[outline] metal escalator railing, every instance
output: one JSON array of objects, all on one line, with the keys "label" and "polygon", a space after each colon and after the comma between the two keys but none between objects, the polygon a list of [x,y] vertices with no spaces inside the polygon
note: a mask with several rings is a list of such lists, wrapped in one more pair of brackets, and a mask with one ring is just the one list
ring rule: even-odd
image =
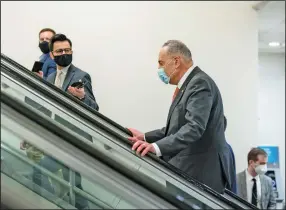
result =
[{"label": "metal escalator railing", "polygon": [[[36,113],[25,105],[14,100],[4,93],[1,93],[1,141],[11,145],[15,139],[24,138],[33,146],[44,152],[45,156],[51,157],[59,161],[66,166],[80,174],[85,178],[86,183],[85,188],[90,185],[94,186],[89,189],[84,189],[84,191],[89,190],[89,195],[73,187],[75,195],[77,192],[90,201],[95,202],[97,208],[101,208],[99,204],[106,203],[105,208],[117,209],[138,209],[142,208],[155,209],[177,209],[177,205],[173,205],[168,201],[158,196],[132,181],[97,159],[96,157],[102,155],[92,148],[89,154],[77,148],[72,142],[80,142],[81,140],[78,136],[74,136],[70,131],[60,126],[55,125],[53,121],[43,114]],[[1,146],[2,154],[6,151],[13,153],[2,144]],[[54,176],[46,171],[45,171],[50,177]],[[9,135],[2,134],[6,130]],[[70,202],[70,205],[74,206],[74,202]],[[57,179],[61,184],[66,185],[58,179]],[[90,196],[94,197],[99,199],[91,199]],[[179,208],[185,205],[178,204]],[[56,202],[58,206],[63,203]],[[97,200],[104,201],[100,203]],[[2,166],[0,171],[3,172]],[[5,205],[7,204],[2,200]],[[2,161],[5,161],[5,157]],[[37,168],[34,164],[33,166]]]},{"label": "metal escalator railing", "polygon": [[[147,171],[142,169],[148,169],[144,164],[140,164],[140,168],[127,166],[114,159],[114,156],[107,156],[107,153],[96,145],[96,147],[91,144],[93,143],[85,144],[84,140],[77,135],[73,134],[69,129],[68,132],[64,132],[58,128],[54,122],[44,114],[33,112],[31,108],[25,106],[21,106],[17,101],[7,101],[7,105],[12,108],[28,117],[40,126],[45,126],[47,129],[56,134],[84,152],[100,160],[132,180],[159,196],[162,197],[172,204],[177,206],[181,209],[192,209],[194,205],[199,206],[204,206],[200,208],[223,209],[229,209],[231,206],[213,197],[190,186],[186,186],[179,182],[168,177],[169,182],[169,188],[165,184],[165,180],[163,185],[150,177],[156,177],[157,174],[146,174]],[[182,201],[176,198],[177,195],[184,195],[186,200]],[[1,100],[5,100],[7,96],[5,92],[1,92],[2,95]],[[132,159],[139,159],[135,154],[130,154]],[[48,151],[47,155],[51,155],[55,152]],[[41,142],[37,142],[40,146],[41,146]],[[30,142],[29,143],[33,144],[36,142]],[[174,190],[176,191],[170,191],[170,189]],[[171,188],[170,186],[175,186]]]},{"label": "metal escalator railing", "polygon": [[[153,155],[148,155],[152,160],[156,162],[175,173],[182,177],[190,183],[196,186],[202,190],[209,193],[219,199],[225,200],[223,201],[234,207],[239,207],[240,203],[251,208],[255,209],[256,208],[247,202],[241,201],[235,202],[231,201],[225,196],[217,193],[208,187],[203,184],[198,182],[176,168],[159,159]],[[126,137],[129,136],[126,131],[126,129],[121,126],[118,127],[116,124],[117,123],[109,123],[112,122],[109,118],[104,117],[103,121],[106,121],[105,125],[107,124],[111,124],[111,127],[106,127],[101,124],[102,120],[98,122],[97,118],[93,119],[93,115],[88,114],[85,109],[80,115],[89,121],[98,126],[106,130],[122,142],[126,143],[126,144],[130,145],[130,142],[126,140]],[[30,85],[35,87],[34,82],[28,79],[33,76],[36,80],[40,80],[38,77],[24,68],[19,70],[14,68],[9,72],[21,80]],[[45,85],[45,81],[38,82],[39,88],[37,85],[37,89],[44,94],[49,94]],[[1,68],[8,69],[15,64],[9,66],[7,62],[2,62],[2,56],[1,58]],[[63,101],[62,103],[70,109],[72,109],[78,112],[78,110],[73,105],[69,106]],[[51,87],[57,92],[61,92],[59,93],[65,95],[69,95],[65,93],[60,93],[64,91],[60,91],[53,86]],[[74,99],[72,100],[82,106],[78,100]],[[50,93],[51,97],[55,94],[54,93]],[[9,60],[3,57],[5,61]],[[61,101],[57,99],[57,103]],[[235,197],[234,200],[238,200]],[[116,131],[120,130],[120,132]],[[232,198],[231,194],[230,195]]]}]

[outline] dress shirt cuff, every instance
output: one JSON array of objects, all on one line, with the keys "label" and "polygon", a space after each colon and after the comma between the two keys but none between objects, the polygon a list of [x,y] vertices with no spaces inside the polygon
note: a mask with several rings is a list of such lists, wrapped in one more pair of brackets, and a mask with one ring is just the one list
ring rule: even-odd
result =
[{"label": "dress shirt cuff", "polygon": [[155,150],[156,154],[158,157],[162,156],[161,152],[157,144],[156,143],[152,143],[153,146]]}]

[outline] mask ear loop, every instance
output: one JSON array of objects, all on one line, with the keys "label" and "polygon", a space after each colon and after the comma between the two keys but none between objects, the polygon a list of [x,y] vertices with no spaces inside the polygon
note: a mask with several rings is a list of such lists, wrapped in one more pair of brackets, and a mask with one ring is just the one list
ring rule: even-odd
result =
[{"label": "mask ear loop", "polygon": [[[176,67],[175,70],[171,73],[172,74],[168,77],[171,78],[173,74],[177,71]],[[169,61],[169,63],[170,63],[170,62]]]},{"label": "mask ear loop", "polygon": [[171,78],[173,74],[178,70],[176,68],[171,75],[169,77]]}]

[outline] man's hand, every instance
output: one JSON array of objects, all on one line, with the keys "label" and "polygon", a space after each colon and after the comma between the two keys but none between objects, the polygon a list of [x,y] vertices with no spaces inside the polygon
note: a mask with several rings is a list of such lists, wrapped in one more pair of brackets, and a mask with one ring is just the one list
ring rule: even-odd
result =
[{"label": "man's hand", "polygon": [[21,141],[20,144],[20,149],[22,150],[26,150],[26,143],[23,141]]},{"label": "man's hand", "polygon": [[74,96],[80,99],[80,100],[84,98],[85,96],[85,91],[83,87],[81,88],[73,87],[69,86],[68,89],[69,92]]},{"label": "man's hand", "polygon": [[140,140],[136,142],[135,142],[133,146],[132,145],[132,150],[136,150],[136,154],[137,152],[138,156],[141,151],[142,151],[141,155],[142,157],[146,155],[149,152],[151,152],[155,154],[156,153],[155,149],[153,145],[144,141],[140,141]]},{"label": "man's hand", "polygon": [[133,137],[130,137],[127,139],[134,143],[138,141],[144,141],[144,133],[141,132],[137,130],[132,128],[128,128],[128,130],[132,133]]},{"label": "man's hand", "polygon": [[43,71],[38,71],[40,72],[35,72],[39,77],[43,78]]}]

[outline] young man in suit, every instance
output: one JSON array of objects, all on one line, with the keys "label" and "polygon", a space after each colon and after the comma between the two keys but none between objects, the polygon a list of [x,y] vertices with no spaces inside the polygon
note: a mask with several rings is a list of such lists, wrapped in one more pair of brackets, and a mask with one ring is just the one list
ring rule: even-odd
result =
[{"label": "young man in suit", "polygon": [[[50,55],[57,65],[57,71],[53,73],[48,76],[47,81],[52,83],[63,90],[68,92],[82,101],[86,104],[95,109],[98,110],[99,108],[94,97],[91,83],[91,79],[89,74],[76,67],[72,63],[73,56],[72,44],[71,40],[67,38],[64,34],[56,34],[52,39],[50,45]],[[83,82],[84,86],[80,88],[75,87],[71,87],[72,84],[79,81]]]},{"label": "young man in suit", "polygon": [[[50,44],[50,55],[55,62],[57,66],[57,71],[53,73],[48,76],[47,81],[53,84],[64,91],[69,93],[83,102],[94,109],[98,110],[99,108],[97,104],[92,90],[91,79],[88,73],[83,71],[76,67],[72,63],[72,57],[73,53],[71,40],[62,34],[57,34],[52,37]],[[69,181],[69,168],[65,166],[58,161],[47,155],[45,155],[43,159],[39,163],[39,165],[48,170],[54,173],[58,173],[58,171],[61,171],[63,178],[67,181]],[[54,188],[48,180],[48,176],[44,175],[38,170],[35,175],[36,179],[36,183],[52,193],[56,193],[55,192]],[[88,209],[88,203],[86,199],[80,195],[76,193],[75,196],[75,207],[79,209]],[[55,116],[55,120],[74,131],[80,134],[85,133],[67,121],[58,116]],[[75,186],[80,189],[83,189],[81,183],[81,175],[77,172],[75,172]],[[81,81],[84,83],[84,87],[72,87],[71,84]],[[64,196],[66,192],[67,193],[66,189],[60,189],[59,192],[60,196]],[[90,140],[86,135],[83,136]]]},{"label": "young man in suit", "polygon": [[267,173],[267,153],[263,149],[259,148],[252,148],[248,154],[247,160],[248,164],[248,168],[237,175],[237,193],[240,197],[256,206],[261,209],[276,209],[276,201],[274,195],[274,191],[271,178],[263,174]]},{"label": "young man in suit", "polygon": [[133,135],[129,140],[135,143],[131,149],[135,150],[143,156],[148,152],[154,153],[159,156],[164,160],[178,168],[197,180],[207,185],[221,194],[226,186],[231,186],[231,182],[234,170],[232,164],[229,160],[230,152],[227,146],[224,133],[224,116],[222,99],[218,88],[213,80],[197,66],[193,63],[192,54],[186,45],[180,41],[176,40],[168,40],[162,47],[159,54],[158,65],[158,75],[163,83],[177,86],[175,91],[165,127],[144,134],[134,129],[129,128]]},{"label": "young man in suit", "polygon": [[42,74],[43,79],[45,79],[46,80],[48,76],[52,73],[56,71],[56,65],[55,61],[51,58],[50,53],[49,44],[52,38],[56,33],[53,29],[49,28],[43,28],[39,33],[39,47],[43,54],[40,57],[40,62],[44,63],[43,64],[42,71],[38,74]]}]

